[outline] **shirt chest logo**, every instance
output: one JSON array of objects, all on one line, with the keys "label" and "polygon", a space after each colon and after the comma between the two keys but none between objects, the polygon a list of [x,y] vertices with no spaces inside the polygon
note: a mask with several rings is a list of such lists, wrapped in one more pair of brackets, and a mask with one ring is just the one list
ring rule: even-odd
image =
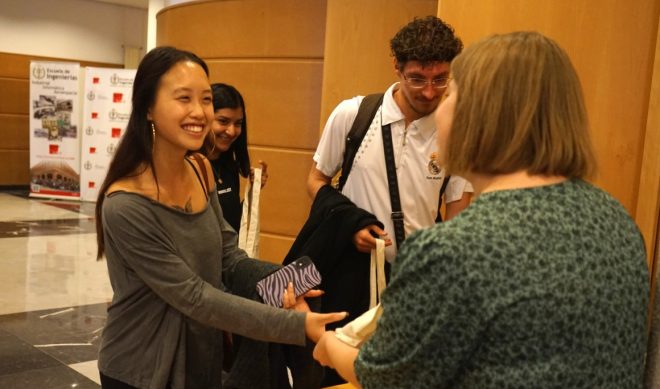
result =
[{"label": "shirt chest logo", "polygon": [[430,156],[428,161],[427,166],[428,173],[432,176],[438,176],[442,173],[442,168],[438,160],[437,153],[433,152]]}]

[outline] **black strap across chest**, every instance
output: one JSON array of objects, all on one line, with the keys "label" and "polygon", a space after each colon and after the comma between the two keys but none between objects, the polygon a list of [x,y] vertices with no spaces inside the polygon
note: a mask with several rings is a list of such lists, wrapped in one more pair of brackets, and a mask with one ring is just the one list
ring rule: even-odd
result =
[{"label": "black strap across chest", "polygon": [[397,251],[405,238],[404,219],[404,215],[401,209],[397,175],[393,149],[393,146],[390,123],[382,127],[382,134],[384,150],[384,154],[387,173],[388,184],[390,195],[390,199],[392,211],[391,216],[393,222],[397,249]]},{"label": "black strap across chest", "polygon": [[382,104],[384,94],[372,94],[364,97],[360,104],[357,114],[345,141],[345,147],[344,156],[341,169],[341,174],[338,181],[338,188],[340,192],[345,184],[353,164],[356,154],[372,122],[378,109]]},{"label": "black strap across chest", "polygon": [[[352,167],[357,152],[378,110],[382,105],[384,94],[373,94],[365,96],[360,105],[356,117],[346,138],[344,156],[342,163],[341,174],[339,178],[337,187],[341,191],[345,184]],[[395,232],[396,243],[398,248],[405,238],[404,219],[404,215],[401,209],[400,200],[393,149],[390,125],[382,126],[382,134],[384,147],[384,151],[392,209],[392,216]],[[439,211],[444,193],[448,184],[450,176],[446,175],[443,180],[439,194],[438,213],[436,222],[442,221]]]},{"label": "black strap across chest", "polygon": [[201,157],[196,153],[191,154],[193,158],[197,163],[200,168],[203,178],[203,182],[193,162],[186,158],[186,160],[191,166],[204,190],[204,194],[206,199],[208,200],[208,194],[209,190],[207,186],[208,186],[208,177],[205,164]]}]

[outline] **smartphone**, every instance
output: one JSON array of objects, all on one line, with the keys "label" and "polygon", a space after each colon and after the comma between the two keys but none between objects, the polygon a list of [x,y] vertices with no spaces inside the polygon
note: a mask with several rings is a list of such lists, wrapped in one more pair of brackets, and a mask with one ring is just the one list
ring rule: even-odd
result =
[{"label": "smartphone", "polygon": [[265,303],[272,306],[279,307],[283,307],[283,294],[287,287],[289,282],[293,282],[294,290],[296,297],[300,296],[321,283],[321,276],[311,259],[306,256],[298,259],[268,275],[257,283],[257,291]]}]

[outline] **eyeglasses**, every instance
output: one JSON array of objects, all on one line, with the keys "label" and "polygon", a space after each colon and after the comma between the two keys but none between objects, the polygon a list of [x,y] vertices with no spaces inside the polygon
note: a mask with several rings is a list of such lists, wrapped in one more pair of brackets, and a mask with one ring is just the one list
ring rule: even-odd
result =
[{"label": "eyeglasses", "polygon": [[447,87],[451,79],[450,77],[445,78],[441,78],[430,80],[425,79],[421,78],[409,78],[402,74],[402,76],[405,81],[411,88],[416,89],[423,89],[429,84],[435,89],[439,90]]}]

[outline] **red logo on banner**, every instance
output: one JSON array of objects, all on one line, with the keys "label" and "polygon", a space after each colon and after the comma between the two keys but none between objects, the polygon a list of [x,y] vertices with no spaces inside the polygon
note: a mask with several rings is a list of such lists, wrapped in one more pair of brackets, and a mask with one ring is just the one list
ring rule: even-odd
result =
[{"label": "red logo on banner", "polygon": [[94,154],[96,151],[96,147],[90,147],[89,149],[89,153],[92,154]]},{"label": "red logo on banner", "polygon": [[96,112],[92,112],[91,116],[93,120],[94,119],[97,119],[98,117],[98,113]]},{"label": "red logo on banner", "polygon": [[111,137],[113,138],[117,138],[121,137],[121,128],[112,128],[111,131]]},{"label": "red logo on banner", "polygon": [[123,98],[123,93],[113,93],[113,102],[116,103],[121,103]]},{"label": "red logo on banner", "polygon": [[95,188],[95,182],[91,181],[89,181],[88,184],[88,188],[92,189]]},{"label": "red logo on banner", "polygon": [[100,81],[99,77],[93,77],[93,84],[98,84]]},{"label": "red logo on banner", "polygon": [[59,151],[59,145],[55,144],[50,144],[49,147],[49,154],[57,154]]}]

